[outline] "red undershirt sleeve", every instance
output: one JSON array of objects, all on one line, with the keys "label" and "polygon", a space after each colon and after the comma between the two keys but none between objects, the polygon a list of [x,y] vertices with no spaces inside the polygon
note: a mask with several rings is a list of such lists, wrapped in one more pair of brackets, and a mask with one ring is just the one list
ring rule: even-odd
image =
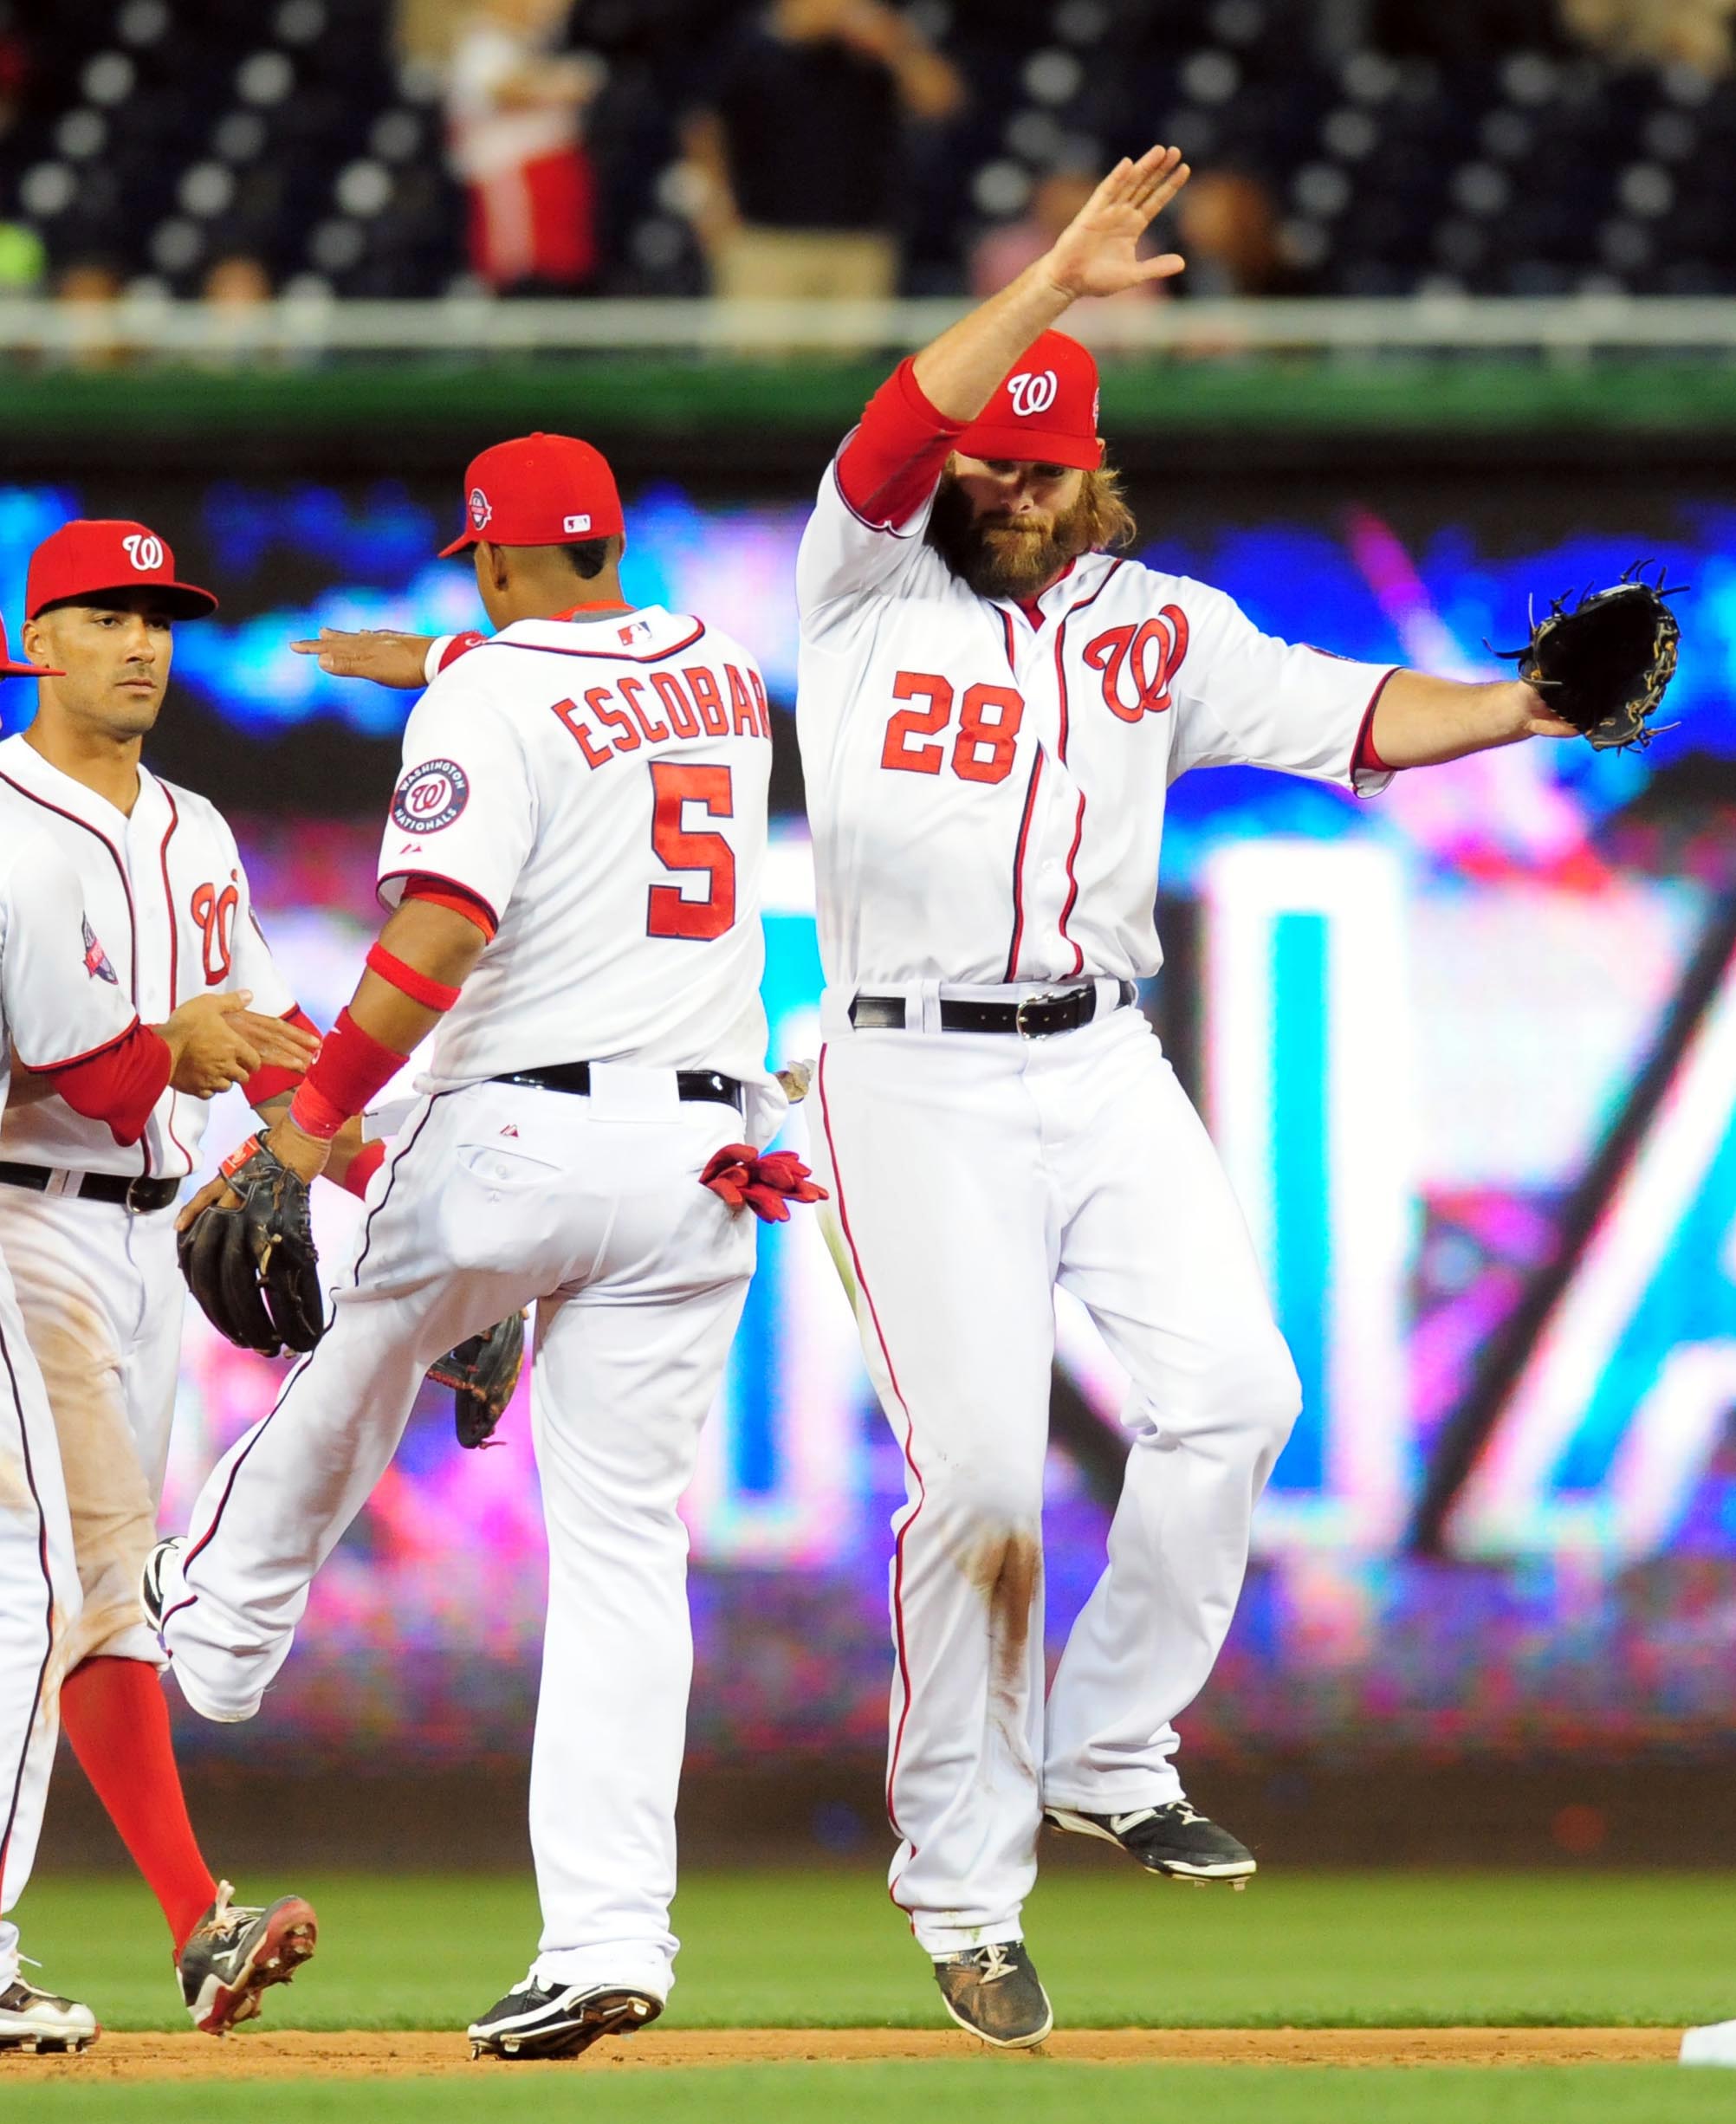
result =
[{"label": "red undershirt sleeve", "polygon": [[492,910],[478,897],[454,882],[418,872],[410,877],[401,890],[399,903],[413,899],[424,901],[464,916],[481,929],[485,938],[491,942],[496,932],[496,922]]},{"label": "red undershirt sleeve", "polygon": [[915,379],[913,359],[906,359],[866,405],[861,423],[845,444],[837,463],[837,478],[845,500],[857,515],[874,525],[891,528],[908,521],[931,496],[957,437],[971,424],[946,418],[930,403]]},{"label": "red undershirt sleeve", "polygon": [[[242,1088],[249,1104],[257,1107],[293,1091],[302,1080],[304,1072],[275,1065],[263,1066],[245,1081]],[[283,1014],[284,1020],[317,1039],[321,1037],[319,1026],[296,1004]]]},{"label": "red undershirt sleeve", "polygon": [[167,1043],[150,1027],[139,1024],[122,1039],[91,1059],[47,1074],[57,1094],[84,1117],[106,1122],[116,1143],[125,1147],[138,1143],[172,1072],[172,1057]]},{"label": "red undershirt sleeve", "polygon": [[1351,771],[1353,775],[1363,774],[1386,774],[1396,772],[1378,754],[1373,740],[1373,725],[1379,698],[1378,691],[1364,717],[1353,754]]}]

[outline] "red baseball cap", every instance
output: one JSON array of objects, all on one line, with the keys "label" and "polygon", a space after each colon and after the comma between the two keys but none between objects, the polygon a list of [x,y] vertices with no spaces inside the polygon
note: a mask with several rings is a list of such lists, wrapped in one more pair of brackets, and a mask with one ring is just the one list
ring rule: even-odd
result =
[{"label": "red baseball cap", "polygon": [[3,622],[0,620],[0,677],[56,677],[65,676],[63,672],[16,661],[10,659]]},{"label": "red baseball cap", "polygon": [[1098,372],[1093,356],[1082,344],[1056,331],[1046,331],[1035,340],[996,390],[978,418],[954,441],[959,453],[982,460],[1050,463],[1087,469],[1098,469],[1104,455],[1098,436]]},{"label": "red baseball cap", "polygon": [[467,528],[439,556],[450,557],[483,541],[509,547],[567,544],[625,533],[624,517],[612,470],[600,452],[579,438],[540,432],[494,445],[472,460],[465,475]]},{"label": "red baseball cap", "polygon": [[53,605],[147,587],[159,592],[162,606],[178,618],[206,617],[217,608],[217,599],[207,591],[177,580],[173,552],[164,540],[142,524],[125,520],[74,520],[63,525],[38,546],[29,560],[25,612],[32,620]]}]

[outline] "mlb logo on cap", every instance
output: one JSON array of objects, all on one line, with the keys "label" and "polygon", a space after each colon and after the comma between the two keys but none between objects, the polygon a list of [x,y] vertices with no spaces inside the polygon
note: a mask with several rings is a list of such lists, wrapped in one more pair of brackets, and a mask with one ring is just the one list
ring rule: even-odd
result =
[{"label": "mlb logo on cap", "polygon": [[460,536],[442,551],[442,558],[456,554],[486,538],[493,544],[511,547],[555,545],[624,534],[624,518],[613,474],[602,453],[579,438],[539,432],[496,445],[480,454],[466,470],[467,526]]},{"label": "mlb logo on cap", "polygon": [[125,520],[73,520],[42,541],[31,556],[27,580],[26,614],[32,620],[53,605],[86,600],[98,603],[104,598],[148,588],[153,594],[152,601],[174,618],[204,618],[217,608],[217,599],[207,591],[178,580],[172,549],[144,524]]}]

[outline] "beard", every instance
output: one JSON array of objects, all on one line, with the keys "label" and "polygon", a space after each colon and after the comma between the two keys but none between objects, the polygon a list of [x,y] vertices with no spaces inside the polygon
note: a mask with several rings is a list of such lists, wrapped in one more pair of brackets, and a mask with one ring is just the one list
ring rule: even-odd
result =
[{"label": "beard", "polygon": [[975,517],[955,474],[949,469],[942,476],[924,537],[956,576],[980,597],[1017,601],[1032,599],[1054,581],[1072,561],[1095,544],[1100,515],[1089,478],[1070,508],[1038,524],[1005,516]]}]

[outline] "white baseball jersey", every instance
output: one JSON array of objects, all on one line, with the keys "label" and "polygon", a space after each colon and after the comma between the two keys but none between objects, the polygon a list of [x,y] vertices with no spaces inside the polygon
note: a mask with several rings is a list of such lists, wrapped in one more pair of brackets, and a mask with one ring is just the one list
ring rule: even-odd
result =
[{"label": "white baseball jersey", "polygon": [[79,879],[48,834],[33,831],[0,832],[0,1111],[4,1111],[14,1050],[26,1067],[42,1072],[92,1058],[122,1039],[139,1020],[113,980],[103,973],[104,950],[86,911]]},{"label": "white baseball jersey", "polygon": [[591,619],[520,621],[471,650],[438,675],[411,714],[379,865],[380,897],[392,906],[412,875],[442,879],[483,901],[498,929],[436,1036],[424,1088],[439,1091],[527,1068],[591,1059],[718,1071],[763,1084],[768,1029],[758,991],[764,953],[758,910],[771,754],[765,683],[748,651],[700,620],[653,607]]},{"label": "white baseball jersey", "polygon": [[1153,914],[1167,785],[1192,766],[1253,763],[1350,786],[1352,756],[1364,717],[1391,668],[1351,662],[1265,636],[1222,592],[1101,554],[1085,556],[1040,600],[1040,627],[1017,605],[977,596],[923,539],[930,506],[896,528],[874,526],[851,510],[830,468],[800,547],[797,579],[801,632],[797,720],[814,843],[822,963],[835,990],[933,978],[963,985],[1150,976],[1162,962]]},{"label": "white baseball jersey", "polygon": [[[39,832],[56,847],[76,876],[95,943],[96,974],[147,1023],[160,1024],[189,999],[209,991],[249,989],[255,1012],[275,1017],[294,1008],[295,996],[275,965],[252,912],[249,886],[232,832],[208,800],[139,769],[139,794],[129,816],[51,765],[19,735],[0,741],[0,839]],[[159,1099],[139,1144],[120,1147],[104,1124],[80,1116],[59,1098],[49,1098],[8,1115],[0,1137],[0,1154],[13,1161],[87,1172],[179,1178],[196,1170],[210,1105],[170,1089]]]}]

